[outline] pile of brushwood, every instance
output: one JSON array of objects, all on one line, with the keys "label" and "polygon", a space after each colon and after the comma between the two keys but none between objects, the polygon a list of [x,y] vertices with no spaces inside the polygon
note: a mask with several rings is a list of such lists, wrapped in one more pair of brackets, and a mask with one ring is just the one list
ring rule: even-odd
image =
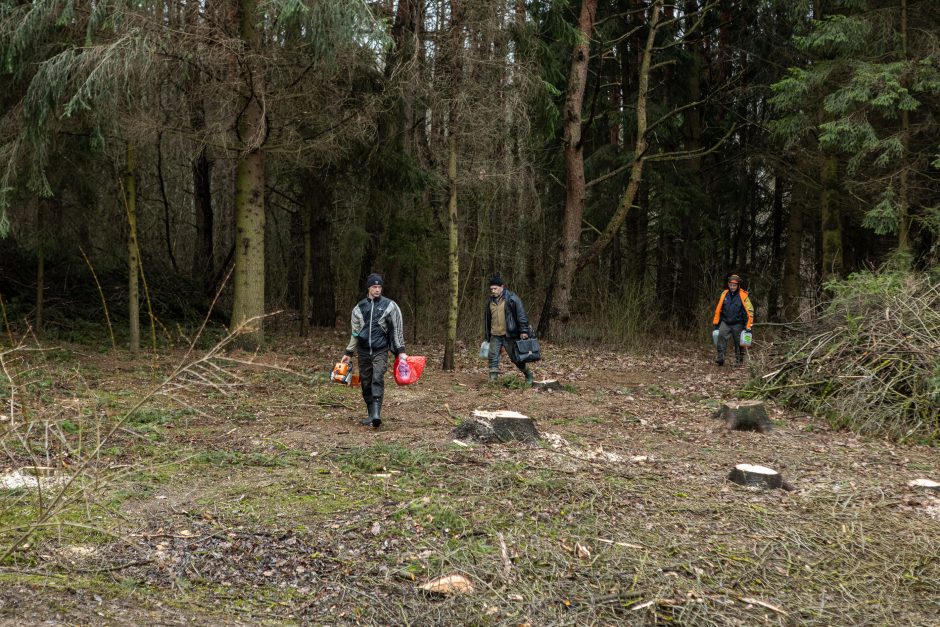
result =
[{"label": "pile of brushwood", "polygon": [[765,374],[751,383],[751,389],[762,396],[771,396],[785,403],[827,418],[833,426],[906,440],[940,443],[940,274],[883,271],[858,273],[827,286],[831,298],[817,311],[812,320],[775,347],[762,369]]}]

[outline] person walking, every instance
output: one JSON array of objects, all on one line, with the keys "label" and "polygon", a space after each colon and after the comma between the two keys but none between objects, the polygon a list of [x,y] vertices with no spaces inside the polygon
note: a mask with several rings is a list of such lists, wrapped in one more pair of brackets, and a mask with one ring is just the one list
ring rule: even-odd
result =
[{"label": "person walking", "polygon": [[513,349],[516,339],[528,339],[530,330],[528,319],[522,302],[519,296],[505,288],[505,283],[497,273],[490,278],[488,283],[490,294],[484,309],[484,340],[489,343],[488,358],[490,381],[497,381],[499,373],[500,349],[504,347],[511,360],[524,375],[527,384],[532,384],[533,374],[526,364],[513,362]]},{"label": "person walking", "polygon": [[719,331],[715,363],[719,366],[724,365],[726,345],[729,339],[733,341],[737,365],[742,364],[744,359],[744,351],[740,341],[742,331],[751,331],[754,318],[754,309],[747,292],[740,288],[741,278],[736,274],[729,274],[727,281],[727,288],[722,293],[718,301],[713,318],[714,329]]},{"label": "person walking", "polygon": [[357,353],[362,395],[369,414],[360,423],[377,428],[382,424],[381,411],[384,395],[384,376],[390,351],[402,360],[406,359],[402,314],[398,304],[382,295],[383,279],[378,273],[372,273],[366,278],[367,296],[353,308],[351,319],[351,337],[342,358],[343,362],[349,363],[354,353]]}]

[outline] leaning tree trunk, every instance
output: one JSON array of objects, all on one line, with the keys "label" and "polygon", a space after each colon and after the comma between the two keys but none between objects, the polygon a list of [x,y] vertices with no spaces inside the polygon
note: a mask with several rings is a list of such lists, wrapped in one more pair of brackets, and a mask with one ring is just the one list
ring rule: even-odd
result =
[{"label": "leaning tree trunk", "polygon": [[649,8],[649,29],[645,45],[642,52],[637,80],[636,123],[636,132],[634,148],[634,158],[626,189],[620,199],[617,209],[604,230],[586,251],[580,255],[577,266],[580,270],[600,255],[620,229],[635,201],[641,183],[647,145],[647,106],[651,61],[659,22],[662,0],[655,0]]},{"label": "leaning tree trunk", "polygon": [[237,124],[239,138],[243,144],[243,151],[237,162],[235,209],[236,232],[231,329],[240,331],[239,343],[246,348],[256,348],[263,340],[263,324],[265,283],[264,246],[265,220],[264,189],[265,174],[263,146],[266,139],[267,129],[263,108],[259,99],[265,93],[261,69],[254,56],[260,45],[260,35],[256,26],[257,14],[256,0],[241,0],[239,4],[239,32],[248,49],[247,74],[250,90]]},{"label": "leaning tree trunk", "polygon": [[136,200],[137,194],[136,149],[129,141],[126,150],[126,161],[123,182],[123,198],[129,227],[128,246],[128,268],[129,348],[132,353],[138,352],[140,347],[139,305],[139,284],[138,280],[140,263],[138,242]]},{"label": "leaning tree trunk", "polygon": [[564,107],[564,146],[566,177],[566,193],[562,234],[552,295],[554,300],[548,309],[549,319],[539,327],[547,336],[556,336],[570,318],[571,294],[578,258],[585,194],[585,184],[582,130],[582,109],[590,56],[590,46],[598,0],[582,0],[579,21],[579,40],[574,49],[569,76],[569,85]]}]

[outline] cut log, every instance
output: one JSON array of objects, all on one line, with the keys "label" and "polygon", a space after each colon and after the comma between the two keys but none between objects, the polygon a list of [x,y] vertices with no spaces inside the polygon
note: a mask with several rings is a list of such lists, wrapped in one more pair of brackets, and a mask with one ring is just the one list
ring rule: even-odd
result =
[{"label": "cut log", "polygon": [[468,593],[474,590],[472,583],[465,577],[459,574],[455,574],[435,579],[419,586],[419,589],[429,594],[438,595],[448,595]]},{"label": "cut log", "polygon": [[727,478],[731,481],[742,486],[763,488],[770,489],[783,489],[789,491],[793,491],[794,487],[783,479],[781,475],[772,469],[761,466],[746,464],[738,464],[732,469]]},{"label": "cut log", "polygon": [[910,481],[907,485],[910,487],[918,488],[930,491],[940,491],[940,483],[929,479],[918,479]]},{"label": "cut log", "polygon": [[559,391],[562,389],[559,381],[554,379],[545,379],[547,380],[535,381],[533,382],[532,386],[534,389],[546,391]]},{"label": "cut log", "polygon": [[459,425],[453,432],[455,438],[463,440],[469,439],[483,443],[490,443],[516,441],[531,443],[537,442],[540,438],[532,419],[518,412],[510,411],[491,411],[475,410],[470,418]]},{"label": "cut log", "polygon": [[764,433],[769,432],[772,427],[763,403],[759,401],[744,401],[736,403],[723,403],[715,416],[723,420],[729,430],[754,430]]}]

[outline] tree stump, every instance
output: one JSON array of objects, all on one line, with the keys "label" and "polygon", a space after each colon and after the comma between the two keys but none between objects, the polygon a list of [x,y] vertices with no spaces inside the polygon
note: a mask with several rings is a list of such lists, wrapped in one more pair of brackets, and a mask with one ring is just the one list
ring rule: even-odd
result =
[{"label": "tree stump", "polygon": [[562,389],[559,381],[554,379],[545,379],[547,380],[535,381],[533,382],[532,387],[535,389],[546,391],[559,391]]},{"label": "tree stump", "polygon": [[730,430],[755,430],[761,433],[769,432],[772,427],[762,401],[743,401],[738,403],[730,403],[722,404],[715,416],[725,421],[726,427]]},{"label": "tree stump", "polygon": [[470,418],[462,423],[454,430],[453,435],[458,439],[469,439],[483,443],[518,441],[529,443],[537,442],[540,438],[532,419],[518,412],[505,410],[499,411],[491,411],[475,410]]},{"label": "tree stump", "polygon": [[791,491],[795,488],[783,479],[781,475],[775,471],[769,468],[761,466],[746,464],[738,464],[732,469],[727,478],[734,483],[747,487],[755,487],[769,489],[783,489],[787,491]]}]

